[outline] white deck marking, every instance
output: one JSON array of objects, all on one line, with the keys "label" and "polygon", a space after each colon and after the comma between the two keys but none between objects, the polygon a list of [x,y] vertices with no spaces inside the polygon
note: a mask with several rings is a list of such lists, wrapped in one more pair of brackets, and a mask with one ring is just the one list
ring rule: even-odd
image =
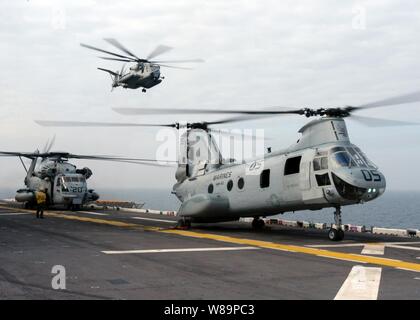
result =
[{"label": "white deck marking", "polygon": [[10,216],[25,215],[32,214],[28,212],[12,212],[10,213],[0,213],[0,216]]},{"label": "white deck marking", "polygon": [[372,244],[367,244],[364,246],[362,251],[361,254],[372,255],[384,255],[385,245],[386,244],[380,243],[376,244],[376,243]]},{"label": "white deck marking", "polygon": [[152,218],[136,217],[132,217],[132,219],[143,220],[151,221],[155,221],[169,223],[177,223],[177,221],[171,220],[158,219]]},{"label": "white deck marking", "polygon": [[395,245],[391,244],[393,245],[387,245],[387,247],[399,249],[404,249],[409,250],[420,251],[420,247],[413,247],[407,246]]},{"label": "white deck marking", "polygon": [[321,248],[338,247],[356,247],[366,245],[362,243],[349,243],[347,244],[337,244],[319,245],[307,245],[307,247],[316,248]]},{"label": "white deck marking", "polygon": [[369,267],[359,266],[354,266],[337,294],[333,300],[377,300],[379,288],[381,277],[382,268]]},{"label": "white deck marking", "polygon": [[255,247],[218,247],[216,248],[195,248],[173,249],[163,249],[141,250],[136,250],[114,251],[102,251],[102,253],[109,254],[128,254],[149,253],[165,253],[188,252],[192,252],[215,251],[224,251],[247,250],[256,250],[261,248]]},{"label": "white deck marking", "polygon": [[77,211],[78,213],[82,213],[94,215],[103,216],[107,216],[110,214],[96,212],[82,211]]},{"label": "white deck marking", "polygon": [[351,247],[364,246],[368,244],[382,244],[386,246],[391,245],[407,245],[420,244],[420,242],[411,242],[405,241],[407,242],[393,242],[373,243],[348,243],[336,244],[310,245],[306,245],[307,247],[318,248],[341,247]]}]

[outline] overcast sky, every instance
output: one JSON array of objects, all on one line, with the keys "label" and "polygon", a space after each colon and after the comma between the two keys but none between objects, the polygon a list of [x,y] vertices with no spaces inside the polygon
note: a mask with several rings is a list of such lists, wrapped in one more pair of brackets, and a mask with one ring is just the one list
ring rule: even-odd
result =
[{"label": "overcast sky", "polygon": [[[53,149],[77,153],[108,154],[154,158],[159,143],[154,140],[157,130],[132,128],[44,128],[34,124],[33,119],[97,121],[158,122],[201,119],[196,117],[128,117],[112,112],[112,107],[237,108],[259,109],[272,106],[309,107],[354,105],[419,90],[420,78],[419,56],[420,6],[418,1],[377,0],[371,1],[263,1],[218,0],[150,1],[79,1],[0,0],[0,107],[0,150],[31,151],[43,147],[47,139],[56,134],[56,143]],[[389,190],[419,190],[420,127],[382,128],[367,128],[348,121],[348,128],[352,142],[361,147],[386,176]],[[193,71],[162,69],[165,79],[162,84],[143,93],[139,90],[116,89],[110,93],[111,83],[109,76],[95,69],[101,67],[119,70],[122,63],[97,59],[98,54],[79,46],[81,42],[111,50],[111,46],[102,38],[114,37],[139,56],[144,57],[160,43],[175,48],[161,57],[175,59],[203,58],[207,63],[196,65]],[[132,188],[137,187],[170,188],[174,182],[174,170],[107,163],[79,161],[78,165],[90,167],[94,173],[89,185],[97,189],[108,187]],[[266,128],[265,135],[275,138],[268,143],[275,149],[286,147],[296,141],[298,129],[307,122],[306,118],[286,116],[234,125],[239,128]],[[363,115],[420,122],[419,104],[363,111]],[[1,159],[0,187],[22,188],[24,173],[18,159]]]}]

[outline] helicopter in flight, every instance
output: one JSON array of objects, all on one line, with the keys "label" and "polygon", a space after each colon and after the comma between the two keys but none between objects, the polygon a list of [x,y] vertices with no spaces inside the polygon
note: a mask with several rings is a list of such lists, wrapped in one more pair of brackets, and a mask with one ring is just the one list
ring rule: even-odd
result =
[{"label": "helicopter in flight", "polygon": [[[97,160],[152,165],[167,165],[162,162],[157,163],[157,161],[150,159],[141,159],[92,155],[85,155],[73,154],[65,152],[50,152],[53,141],[45,146],[43,153],[37,150],[34,152],[14,152],[0,151],[0,156],[11,156],[19,158],[26,172],[24,183],[26,187],[16,191],[15,200],[18,202],[24,203],[26,208],[31,208],[35,206],[35,191],[45,191],[47,195],[47,207],[58,206],[74,210],[78,210],[84,205],[99,199],[99,194],[92,189],[88,189],[87,181],[92,175],[92,170],[87,167],[79,168],[67,161],[71,159]],[[31,160],[29,167],[26,166],[22,158],[26,158]]]},{"label": "helicopter in flight", "polygon": [[[117,112],[127,115],[162,114],[232,114],[236,116],[216,121],[189,123],[182,125],[178,123],[156,125],[186,130],[181,136],[178,164],[172,193],[182,202],[178,211],[179,225],[188,228],[194,223],[207,223],[233,221],[243,217],[253,217],[252,227],[257,229],[265,226],[262,217],[304,210],[319,210],[325,208],[334,208],[334,223],[328,231],[328,238],[333,241],[341,241],[344,237],[341,208],[345,206],[364,203],[378,198],[385,192],[386,186],[385,176],[360,148],[350,141],[345,119],[349,118],[370,126],[387,126],[418,125],[418,123],[373,118],[353,114],[366,109],[409,103],[420,101],[420,92],[413,93],[356,106],[294,109],[274,108],[259,110],[245,110],[167,109],[114,108]],[[224,124],[280,115],[300,115],[317,118],[304,125],[299,131],[301,135],[299,140],[286,149],[267,153],[262,157],[243,162],[225,161],[212,135],[212,125]],[[106,123],[63,121],[37,121],[38,124],[46,126],[140,126],[149,126],[152,124],[132,123]]]},{"label": "helicopter in flight", "polygon": [[161,76],[160,67],[174,68],[188,70],[191,68],[172,66],[167,64],[176,63],[195,63],[204,62],[204,59],[174,60],[167,60],[163,61],[151,60],[156,57],[172,49],[172,47],[161,45],[157,46],[146,58],[140,58],[131,52],[115,39],[111,38],[103,39],[123,52],[124,52],[124,55],[108,51],[85,44],[79,44],[83,47],[111,55],[112,57],[100,57],[101,59],[133,63],[135,63],[129,67],[129,71],[125,72],[125,63],[122,67],[120,71],[115,71],[103,68],[97,68],[100,70],[106,72],[110,75],[112,82],[111,92],[116,87],[135,89],[142,88],[142,92],[146,92],[146,89],[149,89],[161,83],[164,78]]}]

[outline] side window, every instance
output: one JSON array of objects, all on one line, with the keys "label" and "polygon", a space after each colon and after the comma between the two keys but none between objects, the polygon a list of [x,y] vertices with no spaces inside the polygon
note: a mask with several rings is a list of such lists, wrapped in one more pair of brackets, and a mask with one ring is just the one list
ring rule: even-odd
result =
[{"label": "side window", "polygon": [[285,165],[284,175],[289,175],[299,173],[300,169],[301,156],[297,156],[299,157],[295,157],[287,159]]},{"label": "side window", "polygon": [[314,171],[324,170],[328,169],[328,158],[326,157],[321,157],[319,158],[315,158],[313,161],[313,165]]},{"label": "side window", "polygon": [[239,178],[238,183],[237,181],[238,187],[241,191],[244,187],[245,183],[245,182],[243,178],[241,178],[243,177]]},{"label": "side window", "polygon": [[56,186],[58,186],[58,188],[61,184],[61,177],[57,178],[57,181]]},{"label": "side window", "polygon": [[261,188],[265,188],[269,187],[270,183],[270,169],[266,169],[264,170],[263,170],[260,176],[260,186]]},{"label": "side window", "polygon": [[324,186],[331,185],[331,184],[328,173],[324,173],[326,174],[317,174],[315,175],[318,186]]},{"label": "side window", "polygon": [[231,180],[229,180],[227,184],[227,190],[230,191],[232,190],[233,186],[233,181]]},{"label": "side window", "polygon": [[208,192],[209,194],[213,193],[214,189],[213,183],[212,185],[211,183],[208,187]]}]

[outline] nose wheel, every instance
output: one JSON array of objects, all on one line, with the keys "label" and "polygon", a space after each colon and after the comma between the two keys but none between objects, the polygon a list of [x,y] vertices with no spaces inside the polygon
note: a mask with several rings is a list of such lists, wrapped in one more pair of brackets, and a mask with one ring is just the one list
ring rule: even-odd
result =
[{"label": "nose wheel", "polygon": [[344,232],[342,228],[341,208],[339,207],[337,207],[335,212],[334,213],[335,227],[330,228],[330,230],[328,232],[328,238],[332,241],[340,241],[344,239]]},{"label": "nose wheel", "polygon": [[143,87],[142,92],[145,93],[146,91],[145,87],[144,89]]},{"label": "nose wheel", "polygon": [[256,218],[253,219],[252,224],[252,228],[255,230],[260,230],[264,228],[265,224],[264,220],[256,217]]}]

